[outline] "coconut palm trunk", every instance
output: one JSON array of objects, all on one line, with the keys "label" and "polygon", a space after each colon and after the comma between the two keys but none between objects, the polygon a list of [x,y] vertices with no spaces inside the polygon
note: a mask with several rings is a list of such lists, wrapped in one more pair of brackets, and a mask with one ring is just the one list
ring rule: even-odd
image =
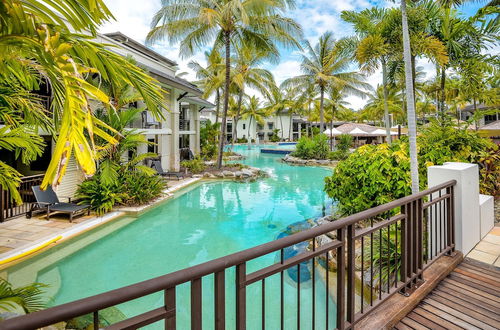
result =
[{"label": "coconut palm trunk", "polygon": [[441,69],[440,89],[441,94],[441,98],[439,103],[439,107],[441,118],[444,119],[445,113],[445,94],[446,74],[446,66],[443,66]]},{"label": "coconut palm trunk", "polygon": [[234,144],[236,142],[237,138],[237,126],[239,118],[241,111],[244,90],[242,88],[239,92],[238,97],[237,110],[233,123],[234,123],[233,127],[233,131],[232,144]]},{"label": "coconut palm trunk", "polygon": [[408,25],[406,4],[406,0],[401,0],[402,25],[403,41],[403,51],[405,66],[405,75],[407,111],[408,123],[408,129],[410,153],[410,162],[411,184],[412,193],[416,193],[419,192],[419,179],[418,162],[416,133],[416,117],[415,104],[413,80],[412,59]]},{"label": "coconut palm trunk", "polygon": [[252,122],[253,116],[250,116],[248,125],[247,136],[248,142],[247,140],[248,149],[252,148],[251,147],[251,140],[252,140],[250,136],[250,130]]},{"label": "coconut palm trunk", "polygon": [[226,135],[226,129],[227,115],[229,104],[230,75],[230,62],[231,64],[230,55],[230,34],[229,30],[224,32],[226,70],[225,75],[225,83],[224,98],[223,113],[221,127],[221,135],[219,143],[219,148],[217,162],[217,167],[219,170],[222,166],[222,160],[223,156],[224,146]]},{"label": "coconut palm trunk", "polygon": [[390,124],[388,106],[388,100],[387,79],[387,65],[386,61],[384,57],[382,57],[381,62],[383,78],[383,84],[384,106],[384,116],[385,120],[386,136],[386,141],[387,143],[391,143],[392,141],[391,137]]},{"label": "coconut palm trunk", "polygon": [[217,88],[216,93],[216,112],[215,123],[217,124],[218,122],[220,110],[220,92],[219,88]]},{"label": "coconut palm trunk", "polygon": [[320,135],[324,130],[324,87],[321,87],[320,90],[320,127]]}]

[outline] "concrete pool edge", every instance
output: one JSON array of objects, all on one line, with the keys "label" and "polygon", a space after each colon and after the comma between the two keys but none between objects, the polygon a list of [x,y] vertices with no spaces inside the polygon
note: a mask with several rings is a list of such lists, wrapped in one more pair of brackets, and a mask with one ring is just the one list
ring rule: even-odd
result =
[{"label": "concrete pool edge", "polygon": [[129,207],[117,208],[110,212],[102,216],[96,216],[86,220],[72,227],[50,235],[30,244],[11,250],[0,255],[0,270],[8,268],[19,262],[23,261],[29,258],[47,250],[63,242],[80,235],[88,231],[99,227],[113,220],[117,220],[126,216],[131,216],[136,217],[159,206],[173,197],[175,193],[185,189],[201,181],[201,178],[190,178],[185,181],[173,187],[169,188],[164,191],[165,195],[157,199],[146,205],[135,207]]}]

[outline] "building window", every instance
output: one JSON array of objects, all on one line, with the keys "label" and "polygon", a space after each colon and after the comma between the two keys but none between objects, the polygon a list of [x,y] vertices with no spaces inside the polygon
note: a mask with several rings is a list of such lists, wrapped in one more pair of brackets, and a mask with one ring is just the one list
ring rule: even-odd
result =
[{"label": "building window", "polygon": [[244,122],[242,126],[244,130],[245,128],[246,130],[246,124]]},{"label": "building window", "polygon": [[153,139],[148,139],[149,144],[148,145],[147,149],[148,153],[157,153],[157,143],[155,138],[151,138]]},{"label": "building window", "polygon": [[274,126],[274,124],[270,122],[268,122],[268,129],[272,130]]},{"label": "building window", "polygon": [[492,114],[490,115],[486,115],[484,118],[485,124],[488,124],[494,122],[498,119],[496,114]]},{"label": "building window", "polygon": [[263,125],[259,124],[257,126],[258,131],[259,130],[263,130]]}]

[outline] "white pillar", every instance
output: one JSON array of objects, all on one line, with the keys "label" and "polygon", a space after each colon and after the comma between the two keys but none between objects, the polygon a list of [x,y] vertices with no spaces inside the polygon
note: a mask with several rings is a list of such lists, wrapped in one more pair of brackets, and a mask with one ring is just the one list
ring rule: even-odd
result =
[{"label": "white pillar", "polygon": [[179,102],[176,100],[179,95],[178,91],[172,88],[170,95],[170,127],[172,131],[170,138],[170,154],[169,161],[168,168],[173,171],[178,171],[180,167],[179,139]]},{"label": "white pillar", "polygon": [[479,198],[479,169],[476,164],[449,162],[439,166],[432,166],[428,167],[428,184],[430,188],[439,184],[455,179],[457,183],[454,189],[454,200],[455,228],[454,232],[455,236],[455,249],[461,251],[465,256],[480,240],[480,221]]}]

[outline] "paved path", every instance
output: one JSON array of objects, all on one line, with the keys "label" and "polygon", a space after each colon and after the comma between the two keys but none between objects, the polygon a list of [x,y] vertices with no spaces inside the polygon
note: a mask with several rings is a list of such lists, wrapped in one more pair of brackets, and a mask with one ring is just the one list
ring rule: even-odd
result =
[{"label": "paved path", "polygon": [[495,227],[482,239],[466,257],[467,258],[482,262],[500,268],[500,223],[497,223]]}]

